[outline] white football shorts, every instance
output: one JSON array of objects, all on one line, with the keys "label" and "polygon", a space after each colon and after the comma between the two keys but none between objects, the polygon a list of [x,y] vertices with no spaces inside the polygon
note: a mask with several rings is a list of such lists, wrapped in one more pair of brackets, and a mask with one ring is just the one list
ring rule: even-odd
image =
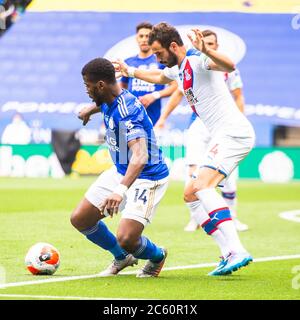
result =
[{"label": "white football shorts", "polygon": [[206,152],[208,144],[211,139],[210,133],[206,128],[202,121],[197,117],[188,129],[186,136],[186,154],[185,159],[186,165],[197,165],[203,162]]},{"label": "white football shorts", "polygon": [[224,174],[225,178],[220,185],[223,185],[227,178],[235,169],[238,165],[249,153],[252,149],[254,145],[255,141],[255,136],[254,131],[252,131],[250,126],[250,130],[242,130],[237,129],[235,134],[232,134],[232,130],[220,132],[213,137],[208,145],[204,159],[202,163],[200,163],[200,167],[209,167],[219,171],[219,172]]},{"label": "white football shorts", "polygon": [[[168,185],[168,177],[160,180],[137,179],[128,190],[120,206],[120,210],[122,214],[122,218],[130,219],[138,221],[145,226],[151,222],[155,214],[156,208],[166,192]],[[115,166],[103,172],[89,188],[85,194],[85,198],[96,207],[99,208],[102,203],[113,191],[120,183],[123,177],[120,173],[118,173]]]}]

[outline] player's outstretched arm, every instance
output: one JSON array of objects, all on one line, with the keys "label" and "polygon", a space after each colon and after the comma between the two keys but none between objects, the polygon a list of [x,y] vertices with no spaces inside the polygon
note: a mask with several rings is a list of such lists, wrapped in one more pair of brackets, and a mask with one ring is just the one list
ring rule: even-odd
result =
[{"label": "player's outstretched arm", "polygon": [[159,129],[163,129],[165,124],[165,122],[166,120],[173,111],[179,104],[183,96],[182,90],[178,89],[174,91],[166,105],[163,112],[160,117],[155,126],[155,128]]},{"label": "player's outstretched arm", "polygon": [[83,125],[86,125],[87,122],[90,121],[90,116],[93,114],[100,112],[101,110],[98,106],[94,105],[89,106],[85,107],[81,110],[80,111],[77,117],[83,121]]},{"label": "player's outstretched arm", "polygon": [[236,104],[241,112],[244,113],[245,111],[245,102],[243,93],[241,88],[237,88],[231,91],[231,92],[234,99],[236,103]]},{"label": "player's outstretched arm", "polygon": [[137,78],[143,80],[147,82],[158,84],[167,84],[171,82],[173,80],[164,76],[163,71],[159,69],[149,70],[142,70],[134,67],[128,66],[125,62],[118,60],[113,62],[114,68],[115,66],[116,73],[126,77]]},{"label": "player's outstretched arm", "polygon": [[195,48],[203,53],[211,59],[207,67],[211,70],[227,72],[231,72],[235,70],[235,64],[225,55],[221,53],[206,46],[206,45],[203,39],[203,35],[199,29],[192,29],[192,30],[194,34],[194,38],[191,34],[187,34],[192,44]]},{"label": "player's outstretched arm", "polygon": [[163,89],[158,91],[155,91],[151,93],[145,94],[144,96],[140,96],[139,99],[144,106],[146,108],[154,102],[155,100],[160,99],[164,97],[168,97],[171,96],[178,86],[176,81],[172,81],[170,84]]}]

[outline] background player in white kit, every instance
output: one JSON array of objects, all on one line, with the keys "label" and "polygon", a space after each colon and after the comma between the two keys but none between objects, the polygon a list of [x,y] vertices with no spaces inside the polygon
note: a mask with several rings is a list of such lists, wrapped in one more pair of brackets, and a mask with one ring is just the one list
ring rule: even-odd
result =
[{"label": "background player in white kit", "polygon": [[[185,161],[188,168],[186,176],[186,183],[190,182],[190,179],[197,175],[197,171],[202,162],[205,151],[211,139],[210,133],[208,131],[197,115],[193,112],[186,138],[186,154]],[[230,209],[237,231],[244,231],[248,230],[248,226],[237,219],[237,198],[236,194],[237,188],[237,180],[238,174],[236,169],[226,180],[221,190],[224,199]],[[238,69],[230,73],[224,73],[224,80],[234,99],[239,110],[244,113],[244,98],[242,90],[243,84]],[[164,128],[167,118],[179,104],[184,94],[181,89],[177,89],[170,98],[164,110],[155,127],[155,129],[160,130]],[[202,33],[204,38],[203,39],[207,47],[217,50],[219,48],[217,34],[211,30],[204,30]],[[191,212],[190,220],[184,229],[186,231],[194,231],[200,227],[197,220],[197,217],[194,217]],[[195,49],[187,50],[187,55],[193,54]]]},{"label": "background player in white kit", "polygon": [[149,44],[160,62],[168,67],[159,73],[155,71],[139,70],[128,66],[120,61],[116,61],[115,69],[126,76],[136,77],[149,82],[166,84],[179,78],[186,97],[191,107],[204,123],[213,138],[206,152],[204,164],[200,169],[197,178],[191,181],[185,188],[184,198],[190,209],[201,217],[201,225],[207,234],[212,236],[219,246],[222,254],[222,258],[218,267],[209,274],[212,275],[224,275],[229,274],[249,264],[253,259],[242,245],[231,217],[229,208],[220,194],[216,191],[216,187],[235,169],[240,161],[244,159],[253,147],[255,138],[254,130],[249,122],[243,114],[237,110],[236,106],[224,82],[223,73],[214,71],[230,72],[234,71],[235,67],[232,61],[224,55],[206,46],[204,42],[202,33],[197,29],[193,29],[194,37],[188,35],[194,47],[202,53],[201,55],[186,56],[186,50],[177,29],[166,23],[161,23],[154,26],[149,37]]}]

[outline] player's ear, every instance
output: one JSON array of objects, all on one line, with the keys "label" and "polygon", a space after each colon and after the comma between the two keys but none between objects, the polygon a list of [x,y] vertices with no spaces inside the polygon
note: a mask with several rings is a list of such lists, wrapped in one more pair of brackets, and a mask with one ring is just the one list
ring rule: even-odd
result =
[{"label": "player's ear", "polygon": [[99,80],[96,84],[97,88],[103,90],[103,89],[105,86],[105,82],[103,80]]},{"label": "player's ear", "polygon": [[175,52],[178,46],[176,42],[171,42],[170,47],[169,45],[169,49],[173,52]]}]

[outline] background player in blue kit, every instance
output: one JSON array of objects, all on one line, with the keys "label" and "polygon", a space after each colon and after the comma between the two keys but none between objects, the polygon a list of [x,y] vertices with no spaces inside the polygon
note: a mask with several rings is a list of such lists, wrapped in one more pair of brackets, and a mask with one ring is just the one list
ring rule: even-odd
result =
[{"label": "background player in blue kit", "polygon": [[[139,79],[134,78],[122,77],[121,80],[121,84],[123,88],[127,89],[139,99],[146,109],[147,112],[152,121],[153,125],[155,125],[161,114],[161,98],[170,96],[174,92],[177,87],[177,85],[175,81],[168,86],[150,83]],[[163,69],[166,67],[157,61],[156,56],[152,52],[151,48],[148,43],[148,39],[153,25],[148,22],[143,22],[136,26],[136,39],[140,50],[138,54],[125,60],[127,65],[146,70],[147,69]]]},{"label": "background player in blue kit", "polygon": [[[141,234],[145,226],[151,222],[156,209],[167,188],[169,171],[163,159],[161,150],[157,146],[152,123],[140,101],[126,90],[122,90],[116,81],[114,67],[110,61],[102,58],[97,58],[86,64],[82,70],[83,79],[89,96],[93,99],[96,105],[84,108],[79,115],[85,125],[89,120],[91,115],[98,112],[103,113],[106,130],[106,140],[115,166],[101,174],[94,184],[89,188],[84,197],[72,214],[71,219],[72,225],[91,241],[102,248],[111,252],[115,258],[113,262],[101,275],[105,276],[114,275],[126,267],[137,264],[137,259],[148,259],[147,264],[138,272],[137,277],[156,277],[161,270],[167,255],[167,251],[157,246]],[[120,210],[123,214],[117,230],[117,236],[112,234],[102,220],[107,216],[115,214]]]}]

